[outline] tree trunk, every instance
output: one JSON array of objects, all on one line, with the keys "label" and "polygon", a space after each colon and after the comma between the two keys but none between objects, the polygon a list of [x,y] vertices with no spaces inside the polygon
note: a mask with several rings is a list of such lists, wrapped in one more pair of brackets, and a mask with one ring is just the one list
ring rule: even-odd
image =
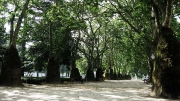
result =
[{"label": "tree trunk", "polygon": [[49,21],[49,45],[50,43],[49,50],[49,59],[47,68],[46,83],[58,83],[56,84],[60,83],[60,75],[59,66],[58,57],[57,50],[54,55],[53,53],[53,43],[52,42],[53,38],[52,25],[51,21]]},{"label": "tree trunk", "polygon": [[148,59],[148,61],[147,59],[149,67],[148,72],[149,78],[149,82],[152,83],[152,79],[153,67],[154,59],[150,59],[152,58],[151,55],[147,55]]},{"label": "tree trunk", "polygon": [[8,44],[11,44],[14,32],[14,26],[15,14],[16,10],[17,12],[18,7],[16,5],[16,7],[13,14],[12,13],[12,17],[10,19],[10,43]]},{"label": "tree trunk", "polygon": [[71,63],[72,68],[71,71],[70,79],[72,80],[76,79],[80,79],[81,77],[80,73],[78,68],[76,68],[76,61],[73,59]]},{"label": "tree trunk", "polygon": [[71,75],[70,76],[71,80],[76,78],[80,78],[80,76],[81,76],[78,68],[76,68],[76,59],[74,57],[71,62],[71,67],[72,67],[71,71]]},{"label": "tree trunk", "polygon": [[86,79],[88,81],[95,81],[94,72],[92,68],[88,68],[87,70]]},{"label": "tree trunk", "polygon": [[46,82],[47,83],[58,83],[56,84],[60,83],[60,77],[59,66],[58,59],[54,56],[53,56],[49,58],[47,69]]},{"label": "tree trunk", "polygon": [[180,44],[174,35],[173,31],[169,28],[165,27],[162,27],[160,30],[159,36],[158,43],[155,53],[155,58],[153,74],[153,86],[152,90],[155,95],[169,98],[178,98],[178,97],[180,94],[180,61],[179,63],[180,57]]},{"label": "tree trunk", "polygon": [[97,68],[96,75],[96,79],[97,81],[104,80],[104,77],[103,76],[104,72],[102,68]]},{"label": "tree trunk", "polygon": [[[154,95],[159,96],[170,98],[178,98],[178,97],[180,94],[180,61],[179,63],[180,57],[180,44],[178,40],[176,38],[174,34],[174,33],[170,27],[172,15],[173,3],[174,0],[166,0],[163,2],[159,0],[151,0],[153,5],[153,13],[155,18],[156,32],[156,37],[155,42],[158,44],[155,44],[155,57],[153,75],[153,85],[152,90]],[[160,18],[162,18],[161,22],[160,19]],[[162,22],[162,25],[159,23]],[[161,12],[158,11],[160,10]]]},{"label": "tree trunk", "polygon": [[71,38],[72,43],[71,47],[70,52],[71,50],[71,69],[72,67],[71,71],[71,75],[70,76],[71,80],[75,78],[82,78],[79,76],[81,76],[78,68],[76,68],[76,64],[77,56],[78,55],[77,52],[79,42],[80,38],[80,32],[76,41],[74,41],[76,40],[72,38],[72,35]]},{"label": "tree trunk", "polygon": [[6,86],[22,86],[21,75],[21,65],[20,58],[18,52],[16,48],[16,43],[18,35],[20,28],[20,26],[22,22],[22,20],[25,15],[26,10],[28,9],[28,5],[30,0],[27,0],[25,4],[24,5],[23,9],[17,23],[15,31],[13,35],[12,41],[9,47],[6,51],[4,57],[2,71],[2,84]]},{"label": "tree trunk", "polygon": [[92,66],[93,68],[92,64],[93,66],[92,61],[88,60],[88,66],[86,74],[86,80],[89,81],[94,81],[95,79],[93,70]]},{"label": "tree trunk", "polygon": [[53,57],[52,56],[53,50],[52,37],[53,39],[52,32],[52,25],[50,20],[49,23],[49,45],[50,43],[49,48],[49,58]]},{"label": "tree trunk", "polygon": [[19,57],[17,49],[12,46],[6,50],[4,57],[2,69],[2,84],[6,86],[22,86],[21,77],[21,66],[20,57]]},{"label": "tree trunk", "polygon": [[11,44],[12,46],[16,47],[16,43],[17,41],[18,35],[22,21],[23,17],[24,17],[26,12],[28,8],[28,3],[29,5],[30,0],[27,0],[25,4],[24,5],[23,9],[18,20],[15,31],[14,30],[14,34]]},{"label": "tree trunk", "polygon": [[153,60],[150,61],[150,62],[149,75],[149,82],[152,83],[152,79],[153,67],[154,69],[153,64]]}]

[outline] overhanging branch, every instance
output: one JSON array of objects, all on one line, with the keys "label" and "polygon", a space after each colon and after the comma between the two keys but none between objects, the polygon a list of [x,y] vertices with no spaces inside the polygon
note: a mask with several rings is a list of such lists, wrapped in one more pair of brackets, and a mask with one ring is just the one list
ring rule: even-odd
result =
[{"label": "overhanging branch", "polygon": [[111,1],[112,0],[109,0],[110,4],[118,11],[118,13],[122,18],[133,30],[139,34],[140,34],[140,31],[131,24],[129,20],[128,22],[128,18],[127,20],[126,18],[122,13]]}]

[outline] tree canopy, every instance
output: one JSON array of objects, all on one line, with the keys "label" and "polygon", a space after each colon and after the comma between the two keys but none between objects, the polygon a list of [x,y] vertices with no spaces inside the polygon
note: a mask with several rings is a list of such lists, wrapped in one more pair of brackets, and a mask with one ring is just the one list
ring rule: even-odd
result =
[{"label": "tree canopy", "polygon": [[[21,60],[23,64],[23,68],[29,68],[26,70],[36,70],[40,71],[49,70],[50,63],[50,58],[53,57],[57,62],[57,66],[64,64],[67,65],[68,69],[77,68],[79,69],[81,74],[85,73],[89,70],[93,71],[99,68],[106,69],[113,69],[114,79],[118,74],[125,75],[136,75],[141,78],[144,75],[152,76],[152,70],[154,61],[151,56],[156,53],[158,43],[160,27],[165,26],[172,29],[177,40],[179,41],[180,37],[180,25],[178,21],[180,19],[179,8],[180,2],[176,0],[99,0],[17,0],[0,0],[0,15],[0,56],[3,57],[5,47],[9,47],[11,45],[17,48]],[[32,61],[28,64],[24,64],[27,61]]]}]

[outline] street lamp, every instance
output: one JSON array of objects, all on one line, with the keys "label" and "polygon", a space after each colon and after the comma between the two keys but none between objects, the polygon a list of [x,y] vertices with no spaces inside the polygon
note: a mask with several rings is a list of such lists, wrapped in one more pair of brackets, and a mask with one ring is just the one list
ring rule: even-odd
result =
[{"label": "street lamp", "polygon": [[154,62],[155,56],[153,52],[151,56],[152,62],[152,66],[151,64],[150,69],[149,74],[150,72],[149,77],[149,81],[152,82],[152,74],[154,67]]},{"label": "street lamp", "polygon": [[152,52],[151,59],[153,59],[154,61],[155,57],[155,56]]}]

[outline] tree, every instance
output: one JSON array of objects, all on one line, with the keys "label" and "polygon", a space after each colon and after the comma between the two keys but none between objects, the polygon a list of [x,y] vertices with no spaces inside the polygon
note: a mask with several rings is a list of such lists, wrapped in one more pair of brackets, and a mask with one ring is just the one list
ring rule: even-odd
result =
[{"label": "tree", "polygon": [[[4,36],[5,32],[4,28],[0,28],[0,81],[1,79],[1,71],[3,59],[5,50],[4,44],[6,43],[5,34]],[[1,85],[1,81],[0,83]],[[3,22],[2,21],[2,23],[3,23]]]},{"label": "tree", "polygon": [[[78,43],[79,38],[76,38],[72,35],[76,34],[75,32],[83,26],[80,24],[84,22],[78,19],[78,17],[79,12],[76,8],[79,6],[77,2],[77,1],[68,2],[66,1],[61,1],[61,3],[60,4],[57,0],[56,3],[57,4],[50,6],[52,7],[47,14],[48,19],[49,18],[51,26],[51,30],[50,36],[51,40],[50,45],[53,49],[54,50],[50,49],[54,54],[50,56],[60,59],[59,60],[59,65],[61,65],[63,64],[68,66],[69,68],[70,64],[72,68],[71,73],[71,78],[79,78],[80,76],[79,72],[78,70],[75,76],[73,70],[78,68],[76,68],[77,53],[77,49]],[[54,69],[53,71],[56,72],[57,70]],[[52,70],[47,68],[49,71]],[[53,75],[53,72],[52,71],[51,75]],[[71,6],[72,8],[68,8]],[[75,9],[72,9],[73,7]],[[76,12],[75,12],[76,10],[78,11]],[[50,75],[47,73],[48,75],[46,76]],[[53,40],[53,44],[52,42]],[[67,9],[69,10],[66,10]],[[58,69],[58,66],[57,67]]]},{"label": "tree", "polygon": [[[116,0],[108,0],[103,7],[107,9],[106,12],[108,12],[108,14],[113,15],[113,18],[117,19],[113,22],[115,26],[114,27],[118,28],[117,32],[114,35],[115,38],[118,38],[118,42],[119,41],[124,44],[120,45],[121,46],[123,46],[118,50],[121,50],[123,55],[121,57],[121,66],[118,66],[122,69],[126,71],[127,69],[127,73],[130,72],[135,73],[135,72],[141,75],[145,69],[147,74],[149,68],[145,65],[149,62],[146,61],[152,62],[152,59],[150,58],[146,58],[151,56],[152,52],[152,38],[151,29],[148,27],[151,27],[151,21],[149,20],[150,16],[150,14],[146,14],[146,12],[150,11],[148,5],[143,3],[142,2],[138,0],[134,1],[122,0],[124,1]],[[138,49],[135,47],[139,47]],[[143,50],[143,51],[141,50],[142,48]],[[117,22],[119,23],[114,23]],[[141,60],[140,58],[141,56]]]},{"label": "tree", "polygon": [[16,48],[16,44],[18,36],[19,31],[21,26],[22,20],[25,15],[26,12],[28,8],[28,3],[29,5],[30,0],[26,0],[25,4],[24,4],[23,8],[16,25],[15,31],[13,33],[12,41],[9,46],[5,53],[3,62],[2,73],[2,84],[8,86],[20,86],[22,85],[21,78],[21,63],[20,58],[18,52]]},{"label": "tree", "polygon": [[177,98],[180,94],[180,86],[179,88],[180,82],[180,76],[179,74],[180,70],[179,65],[180,67],[180,63],[178,62],[180,59],[179,54],[180,56],[180,44],[173,31],[171,26],[172,26],[171,22],[174,16],[173,15],[173,9],[174,9],[176,10],[177,9],[172,7],[178,7],[175,5],[179,4],[179,2],[175,0],[167,0],[163,1],[155,0],[151,0],[152,6],[152,16],[154,19],[155,27],[156,29],[154,35],[154,42],[155,58],[153,74],[153,89],[152,87],[153,92],[156,96],[160,96],[170,98]]}]

